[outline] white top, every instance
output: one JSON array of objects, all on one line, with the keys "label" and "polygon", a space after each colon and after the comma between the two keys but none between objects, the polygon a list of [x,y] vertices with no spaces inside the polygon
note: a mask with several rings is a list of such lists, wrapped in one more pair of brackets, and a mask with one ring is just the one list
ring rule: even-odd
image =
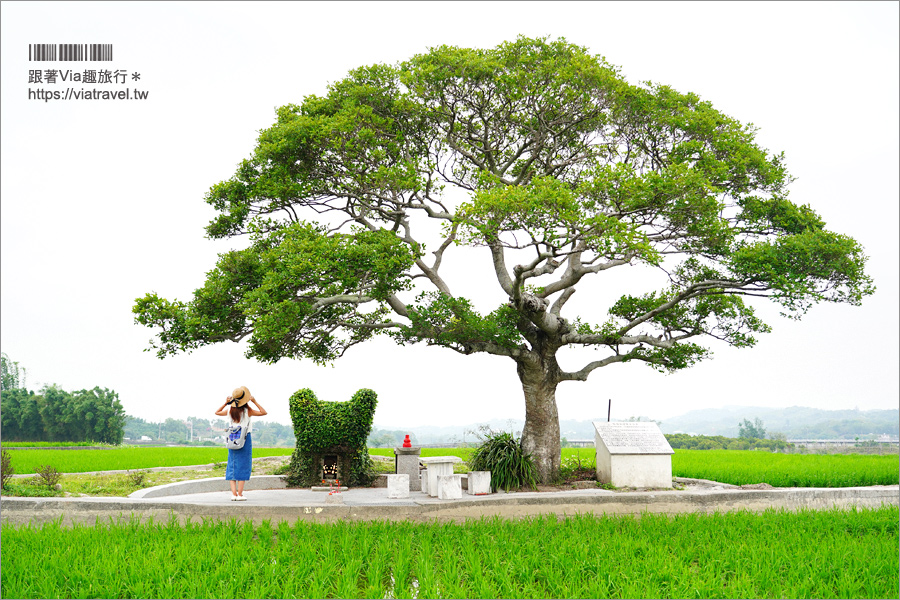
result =
[{"label": "white top", "polygon": [[252,425],[249,412],[249,408],[248,410],[242,412],[242,417],[239,422],[231,421],[233,423],[239,423],[243,427],[247,427],[247,434],[252,433]]},{"label": "white top", "polygon": [[421,457],[420,461],[426,464],[431,463],[439,464],[442,463],[457,463],[462,462],[461,458],[454,456],[434,456],[432,457]]}]

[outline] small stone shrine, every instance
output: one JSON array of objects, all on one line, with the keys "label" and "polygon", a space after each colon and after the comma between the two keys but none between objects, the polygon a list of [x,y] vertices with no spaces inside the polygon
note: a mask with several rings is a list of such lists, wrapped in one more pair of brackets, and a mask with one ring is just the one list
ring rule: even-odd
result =
[{"label": "small stone shrine", "polygon": [[408,475],[409,479],[409,491],[421,491],[420,464],[420,459],[421,447],[411,445],[407,434],[402,447],[394,448],[395,456],[395,473]]},{"label": "small stone shrine", "polygon": [[377,403],[377,393],[368,389],[360,389],[348,402],[327,402],[319,400],[311,389],[301,389],[290,397],[289,406],[296,442],[286,479],[289,486],[317,486],[321,483],[327,484],[366,485],[369,481],[369,470],[370,462],[366,442],[371,429],[373,417]]},{"label": "small stone shrine", "polygon": [[657,424],[652,422],[595,422],[596,470],[600,483],[612,483],[615,487],[656,488],[672,488],[671,456],[674,452]]}]

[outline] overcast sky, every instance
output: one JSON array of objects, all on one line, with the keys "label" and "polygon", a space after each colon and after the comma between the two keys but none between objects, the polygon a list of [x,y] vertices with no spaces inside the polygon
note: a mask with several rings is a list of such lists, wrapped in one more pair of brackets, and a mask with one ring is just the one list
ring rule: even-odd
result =
[{"label": "overcast sky", "polygon": [[[258,131],[273,124],[275,108],[320,93],[354,67],[376,63],[396,63],[441,44],[488,48],[521,35],[563,37],[618,65],[629,82],[652,80],[698,95],[729,116],[759,126],[758,143],[773,152],[785,151],[793,202],[811,205],[833,230],[853,236],[865,247],[878,291],[860,306],[815,306],[801,322],[787,321],[771,308],[758,312],[775,329],[750,350],[713,345],[714,359],[674,375],[661,375],[641,364],[614,365],[595,371],[586,383],[562,383],[557,394],[561,419],[602,417],[611,398],[614,418],[642,415],[661,420],[693,409],[730,405],[886,409],[898,407],[898,111],[898,6],[897,2],[501,3],[277,3],[3,2],[2,9],[2,289],[0,349],[27,369],[28,388],[54,383],[68,390],[102,386],[117,391],[128,414],[147,419],[210,417],[234,387],[246,384],[275,421],[289,423],[287,398],[307,386],[325,400],[345,400],[363,386],[379,394],[376,426],[462,425],[489,419],[524,419],[524,403],[513,361],[496,356],[461,356],[446,349],[396,346],[387,339],[354,348],[330,368],[286,359],[271,367],[244,358],[245,344],[226,343],[161,361],[146,351],[152,331],[133,323],[133,301],[151,290],[168,299],[188,300],[221,253],[241,242],[206,240],[203,228],[216,213],[202,200],[210,186],[233,175],[237,163],[251,154]],[[448,251],[445,268],[456,293],[475,297],[480,310],[493,310],[500,298],[482,253]],[[113,43],[112,63],[28,61],[28,43]],[[125,84],[29,83],[29,69],[108,69],[130,74]],[[29,89],[64,89],[149,91],[146,101],[48,101],[29,99]],[[575,296],[568,307],[595,310],[620,281],[614,275]],[[576,370],[598,353],[562,354],[562,367]]]}]

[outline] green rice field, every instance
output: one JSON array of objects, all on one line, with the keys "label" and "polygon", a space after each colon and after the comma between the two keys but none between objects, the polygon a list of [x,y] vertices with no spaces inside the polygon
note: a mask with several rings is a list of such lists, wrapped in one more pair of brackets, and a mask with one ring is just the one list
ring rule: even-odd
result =
[{"label": "green rice field", "polygon": [[[227,461],[227,449],[223,447],[127,447],[107,449],[63,450],[18,450],[10,447],[11,464],[17,474],[26,474],[35,473],[38,467],[49,464],[62,473],[78,473],[96,471],[145,469],[145,468],[199,465]],[[288,448],[253,448],[253,457],[280,456],[289,456],[294,449]]]},{"label": "green rice field", "polygon": [[788,454],[759,451],[717,450],[675,450],[672,462],[673,476],[706,479],[737,485],[766,482],[775,487],[845,487],[879,485],[896,485],[900,480],[900,460],[897,455],[832,454]]},{"label": "green rice field", "polygon": [[[900,461],[896,455],[835,454],[831,455],[774,453],[765,451],[715,450],[676,450],[672,462],[673,476],[706,479],[737,485],[767,483],[776,487],[842,487],[880,485],[895,485],[900,483]],[[130,470],[156,467],[196,465],[227,461],[227,450],[223,448],[159,447],[126,447],[100,450],[18,450],[11,448],[12,465],[16,473],[25,474],[34,473],[39,466],[49,464],[64,473],[115,470]],[[563,468],[577,464],[594,469],[595,451],[591,448],[563,449]],[[466,460],[471,456],[472,448],[424,448],[421,456],[454,455]],[[290,456],[291,448],[253,448],[254,457],[277,456]],[[372,455],[393,456],[392,448],[369,449]]]},{"label": "green rice field", "polygon": [[585,515],[559,520],[554,515],[523,520],[482,519],[461,524],[441,523],[336,522],[332,524],[225,522],[123,522],[64,528],[57,524],[17,527],[2,525],[2,590],[5,598],[661,598],[897,598],[898,583],[898,508],[876,509],[749,513],[619,516]]}]

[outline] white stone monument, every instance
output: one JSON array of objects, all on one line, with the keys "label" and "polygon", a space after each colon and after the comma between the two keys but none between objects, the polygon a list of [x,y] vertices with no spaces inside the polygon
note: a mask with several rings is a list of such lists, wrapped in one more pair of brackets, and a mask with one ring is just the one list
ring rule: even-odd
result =
[{"label": "white stone monument", "polygon": [[617,487],[635,487],[672,488],[671,456],[674,452],[657,424],[652,422],[595,422],[596,470],[599,482],[610,483]]}]

